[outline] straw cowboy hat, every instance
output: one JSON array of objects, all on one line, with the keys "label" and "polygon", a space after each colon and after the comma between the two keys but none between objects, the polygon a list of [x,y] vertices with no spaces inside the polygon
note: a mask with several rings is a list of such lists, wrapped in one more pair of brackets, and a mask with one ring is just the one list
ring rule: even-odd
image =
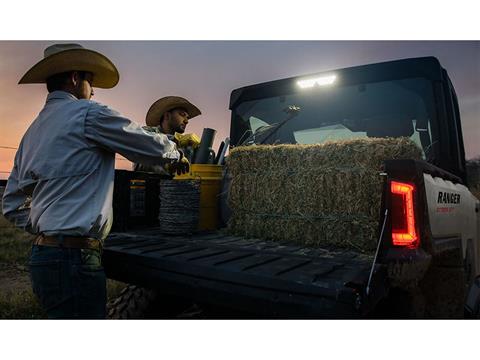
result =
[{"label": "straw cowboy hat", "polygon": [[53,75],[65,72],[74,71],[83,71],[93,73],[93,79],[92,86],[100,88],[112,88],[119,82],[119,74],[114,64],[105,56],[95,51],[87,49],[77,44],[55,44],[46,48],[44,52],[44,58],[32,67],[20,80],[18,84],[39,83],[45,83],[48,78]]},{"label": "straw cowboy hat", "polygon": [[147,113],[146,118],[146,122],[147,126],[158,126],[163,114],[168,111],[172,110],[176,108],[184,108],[188,112],[190,120],[191,119],[201,114],[201,111],[194,105],[184,98],[176,96],[168,96],[160,99],[153,103]]}]

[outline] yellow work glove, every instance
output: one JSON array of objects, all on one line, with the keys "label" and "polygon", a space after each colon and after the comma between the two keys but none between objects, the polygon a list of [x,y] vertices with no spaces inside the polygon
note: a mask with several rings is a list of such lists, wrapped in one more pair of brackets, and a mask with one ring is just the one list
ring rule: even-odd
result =
[{"label": "yellow work glove", "polygon": [[183,148],[190,146],[194,149],[198,148],[200,144],[200,139],[197,135],[193,133],[187,134],[183,134],[175,133],[174,138],[175,141],[178,146],[178,147]]},{"label": "yellow work glove", "polygon": [[179,175],[188,173],[190,170],[190,164],[188,160],[183,154],[184,153],[180,152],[181,156],[180,155],[180,160],[177,161],[172,163],[166,164],[165,169],[172,175],[176,174]]}]

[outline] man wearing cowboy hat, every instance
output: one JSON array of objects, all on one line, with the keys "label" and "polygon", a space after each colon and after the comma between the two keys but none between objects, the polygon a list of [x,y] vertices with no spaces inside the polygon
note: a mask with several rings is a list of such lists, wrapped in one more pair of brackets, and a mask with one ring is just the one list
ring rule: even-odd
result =
[{"label": "man wearing cowboy hat", "polygon": [[105,274],[101,265],[100,254],[102,243],[109,232],[112,221],[112,199],[114,176],[115,153],[119,153],[132,161],[155,165],[168,164],[179,173],[188,172],[188,164],[174,142],[170,141],[166,135],[146,132],[136,123],[122,116],[117,112],[90,99],[93,94],[92,87],[112,88],[119,82],[119,75],[115,65],[105,56],[76,44],[58,44],[47,47],[43,59],[31,68],[18,83],[46,83],[49,93],[44,107],[22,138],[3,197],[3,215],[18,227],[36,235],[30,259],[30,272],[33,289],[49,318],[104,318],[106,298]]},{"label": "man wearing cowboy hat", "polygon": [[[189,147],[193,149],[197,148],[200,143],[199,137],[195,134],[184,134],[189,120],[201,114],[200,110],[186,99],[178,96],[167,96],[155,101],[151,106],[146,115],[146,125],[142,128],[153,133],[165,134],[178,145],[178,147],[184,150]],[[136,171],[143,171],[164,174],[169,173],[162,166],[145,164],[139,163],[135,163],[132,168]]]}]

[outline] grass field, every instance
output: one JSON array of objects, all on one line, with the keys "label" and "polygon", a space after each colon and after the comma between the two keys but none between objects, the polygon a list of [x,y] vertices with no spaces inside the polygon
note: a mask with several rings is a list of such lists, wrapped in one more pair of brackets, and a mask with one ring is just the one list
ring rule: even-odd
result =
[{"label": "grass field", "polygon": [[[32,239],[31,235],[15,228],[0,214],[0,319],[45,319],[46,316],[39,305],[35,296],[32,291],[29,277],[28,266],[28,262]],[[123,288],[125,284],[111,280],[107,280],[107,294],[109,300],[115,298]]]}]

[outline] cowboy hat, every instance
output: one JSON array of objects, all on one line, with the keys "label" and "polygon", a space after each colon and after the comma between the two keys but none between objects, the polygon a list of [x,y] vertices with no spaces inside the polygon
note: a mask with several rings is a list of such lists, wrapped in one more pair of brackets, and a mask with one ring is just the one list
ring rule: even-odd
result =
[{"label": "cowboy hat", "polygon": [[112,88],[119,82],[119,74],[114,64],[105,56],[95,51],[87,49],[77,44],[55,44],[46,48],[44,52],[44,58],[27,71],[25,75],[20,79],[19,84],[36,83],[45,83],[48,78],[53,75],[65,72],[74,71],[83,71],[93,73],[93,77],[92,86],[100,88]]},{"label": "cowboy hat", "polygon": [[201,114],[201,111],[194,105],[184,98],[176,96],[168,96],[160,99],[153,103],[147,113],[146,118],[146,122],[147,126],[158,126],[162,117],[165,112],[172,110],[176,108],[183,108],[188,112],[190,120],[191,119]]}]

